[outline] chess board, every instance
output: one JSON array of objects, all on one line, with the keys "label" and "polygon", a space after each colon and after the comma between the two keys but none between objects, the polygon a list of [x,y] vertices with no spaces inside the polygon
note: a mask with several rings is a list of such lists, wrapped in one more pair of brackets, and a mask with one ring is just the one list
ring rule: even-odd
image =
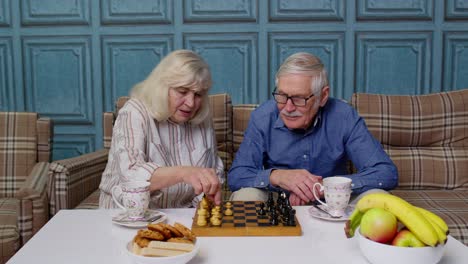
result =
[{"label": "chess board", "polygon": [[[233,201],[232,204],[233,215],[229,216],[223,215],[221,226],[213,226],[208,222],[206,226],[197,226],[198,213],[196,212],[193,220],[191,229],[194,234],[198,236],[301,236],[302,232],[300,224],[296,217],[296,226],[285,226],[280,220],[277,226],[270,225],[269,217],[268,214],[264,215],[258,215],[257,211],[260,207],[261,202],[251,201]],[[223,213],[225,209],[223,204]]]}]

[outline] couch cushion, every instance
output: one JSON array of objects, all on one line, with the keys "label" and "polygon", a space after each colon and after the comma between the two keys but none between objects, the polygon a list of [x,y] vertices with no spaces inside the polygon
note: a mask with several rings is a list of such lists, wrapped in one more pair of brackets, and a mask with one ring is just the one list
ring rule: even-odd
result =
[{"label": "couch cushion", "polygon": [[414,205],[431,211],[437,214],[447,222],[451,236],[468,246],[468,192],[457,190],[429,190],[425,191],[421,190],[416,191],[406,190],[393,190],[391,193],[404,199]]},{"label": "couch cushion", "polygon": [[15,112],[0,112],[0,197],[13,197],[24,181],[37,161],[37,138],[36,127],[37,113]]},{"label": "couch cushion", "polygon": [[20,247],[20,237],[18,225],[18,217],[20,209],[20,200],[13,198],[0,198],[0,242],[1,252],[0,263],[4,263],[15,254]]},{"label": "couch cushion", "polygon": [[243,104],[241,105],[235,105],[233,108],[233,146],[234,156],[238,150],[243,140],[244,134],[249,122],[251,113],[259,106],[256,104]]},{"label": "couch cushion", "polygon": [[351,103],[363,118],[372,134],[379,140],[398,168],[399,174],[399,189],[455,189],[468,190],[468,134],[468,89],[463,90],[425,95],[408,96],[366,94],[357,93],[352,96]]},{"label": "couch cushion", "polygon": [[99,208],[99,201],[100,193],[100,189],[98,189],[95,191],[79,204],[75,209],[95,209]]}]

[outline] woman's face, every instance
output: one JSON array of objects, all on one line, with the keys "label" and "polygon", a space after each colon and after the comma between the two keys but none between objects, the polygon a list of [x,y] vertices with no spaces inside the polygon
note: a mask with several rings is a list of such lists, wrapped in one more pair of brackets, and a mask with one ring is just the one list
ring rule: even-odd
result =
[{"label": "woman's face", "polygon": [[169,110],[172,115],[170,116],[170,120],[176,123],[183,123],[188,121],[195,116],[199,109],[202,103],[205,91],[201,90],[196,90],[192,88],[186,87],[178,87],[174,88],[169,88]]}]

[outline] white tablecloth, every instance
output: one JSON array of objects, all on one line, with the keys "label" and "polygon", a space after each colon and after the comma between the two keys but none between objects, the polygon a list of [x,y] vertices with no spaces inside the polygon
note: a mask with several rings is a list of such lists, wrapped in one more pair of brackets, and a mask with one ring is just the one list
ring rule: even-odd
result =
[{"label": "white tablecloth", "polygon": [[[199,237],[200,253],[189,263],[193,264],[204,263],[234,263],[238,264],[247,263],[287,264],[308,263],[337,263],[356,264],[368,263],[359,250],[357,239],[346,239],[343,229],[345,222],[332,222],[313,218],[308,213],[309,206],[295,207],[304,235],[297,237]],[[119,226],[112,224],[111,217],[117,211],[105,210],[61,210],[14,256],[10,259],[9,264],[28,263],[69,263],[124,264],[131,263],[125,252],[125,244],[133,238],[137,230]],[[449,236],[445,254],[439,264],[468,264],[468,248],[458,241]],[[194,213],[194,209],[168,209],[163,211],[168,214],[168,223],[180,222],[190,227]]]}]

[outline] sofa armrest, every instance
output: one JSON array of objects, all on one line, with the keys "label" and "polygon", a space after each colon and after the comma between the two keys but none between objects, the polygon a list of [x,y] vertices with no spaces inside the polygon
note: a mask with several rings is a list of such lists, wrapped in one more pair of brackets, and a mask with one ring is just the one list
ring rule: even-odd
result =
[{"label": "sofa armrest", "polygon": [[16,192],[16,198],[20,200],[20,203],[19,228],[22,244],[26,243],[49,219],[47,189],[47,183],[49,166],[49,162],[40,162],[35,165],[21,188]]},{"label": "sofa armrest", "polygon": [[56,214],[60,209],[71,209],[75,207],[89,195],[98,188],[101,180],[101,176],[106,166],[108,157],[108,149],[103,149],[101,150],[72,158],[52,162],[50,166],[48,178],[49,184],[49,188],[48,192],[50,197],[49,208],[51,216]]}]

